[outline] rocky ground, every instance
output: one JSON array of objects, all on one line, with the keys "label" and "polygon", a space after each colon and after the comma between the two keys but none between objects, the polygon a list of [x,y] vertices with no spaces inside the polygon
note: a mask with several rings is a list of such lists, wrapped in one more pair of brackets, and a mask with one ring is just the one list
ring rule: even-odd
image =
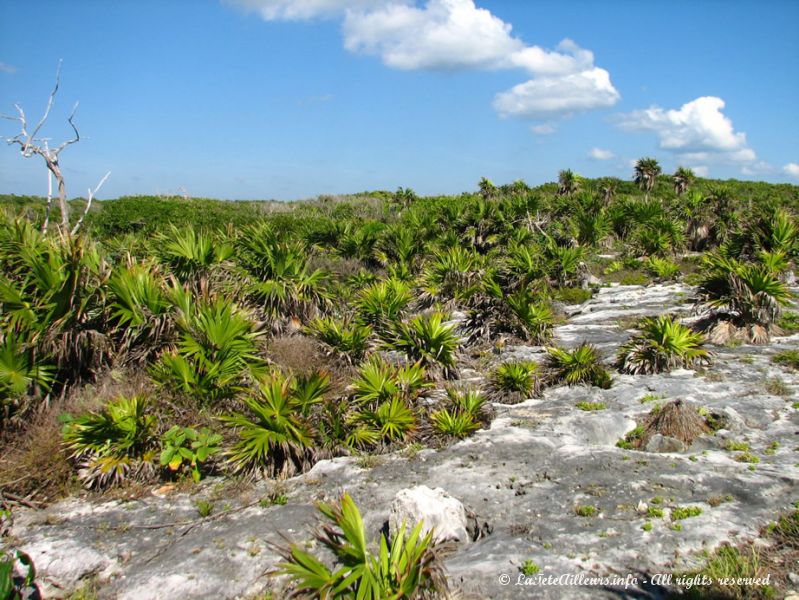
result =
[{"label": "rocky ground", "polygon": [[[799,335],[775,338],[769,346],[714,347],[715,361],[704,373],[685,370],[654,376],[615,375],[611,389],[555,387],[547,390],[542,397],[511,406],[498,405],[490,428],[444,450],[409,451],[378,458],[347,457],[319,462],[310,472],[286,482],[278,492],[287,496],[286,504],[270,502],[276,484],[267,482],[239,490],[220,480],[208,480],[188,492],[157,490],[152,495],[128,501],[67,500],[40,511],[16,510],[12,534],[35,561],[46,597],[67,596],[90,579],[99,587],[99,597],[124,599],[269,597],[265,591],[278,583],[268,575],[278,558],[272,544],[281,542],[281,534],[297,540],[310,539],[308,526],[316,520],[315,500],[336,498],[346,489],[355,499],[373,536],[377,536],[397,492],[419,485],[441,488],[471,511],[472,530],[483,531],[478,540],[460,544],[445,562],[451,582],[463,598],[570,598],[661,597],[664,590],[650,580],[653,574],[679,572],[701,563],[701,553],[722,543],[756,538],[760,529],[799,499],[799,413],[791,404],[799,398],[797,373],[770,363],[770,356],[783,349],[799,347]],[[598,345],[609,360],[628,335],[634,317],[676,311],[689,318],[691,289],[678,285],[604,287],[586,304],[567,308],[569,321],[557,329],[558,342],[568,346],[586,340]],[[725,428],[679,452],[654,453],[620,449],[616,445],[654,405],[676,399],[688,401],[725,420]],[[516,585],[523,561],[534,560],[541,576],[637,576],[636,586],[585,585],[568,587]],[[505,348],[494,360],[541,359],[542,348],[520,346]],[[680,520],[672,520],[678,507],[699,507],[701,514]],[[604,402],[604,410],[584,411],[575,407],[579,401]],[[198,500],[214,505],[210,517],[198,518]],[[748,443],[750,455],[728,449],[728,441]],[[463,377],[478,384],[481,373],[465,370]],[[663,517],[647,515],[648,507],[663,508]]]}]

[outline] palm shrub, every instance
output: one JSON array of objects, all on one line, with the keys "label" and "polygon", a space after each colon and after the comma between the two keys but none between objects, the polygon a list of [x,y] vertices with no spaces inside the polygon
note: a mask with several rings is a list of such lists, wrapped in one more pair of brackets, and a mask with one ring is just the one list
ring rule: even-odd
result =
[{"label": "palm shrub", "polygon": [[466,437],[481,427],[481,421],[484,416],[486,399],[478,390],[458,390],[454,388],[447,388],[447,405],[431,413],[430,418],[434,429],[445,435],[461,439]]},{"label": "palm shrub", "polygon": [[489,398],[493,401],[508,404],[515,404],[532,397],[538,396],[541,392],[542,386],[541,373],[537,363],[526,361],[503,363],[496,368],[489,379]]},{"label": "palm shrub", "polygon": [[95,245],[82,236],[70,236],[62,238],[46,238],[29,228],[20,226],[7,233],[2,243],[3,272],[0,276],[0,326],[6,335],[13,334],[23,351],[28,352],[36,365],[51,364],[55,366],[54,382],[67,386],[84,377],[92,377],[111,362],[114,351],[109,339],[109,325],[105,309],[107,281],[110,271]]},{"label": "palm shrub", "polygon": [[54,366],[37,361],[33,349],[25,347],[13,332],[4,334],[0,330],[0,424],[14,412],[22,398],[26,396],[40,397],[51,389],[53,382],[55,370]]},{"label": "palm shrub", "polygon": [[604,209],[597,211],[581,210],[573,219],[574,226],[576,230],[576,237],[580,246],[595,247],[600,245],[612,233],[612,228],[611,221]]},{"label": "palm shrub", "polygon": [[207,278],[212,268],[216,265],[223,262],[232,256],[233,248],[230,244],[222,242],[206,232],[198,232],[191,226],[180,229],[171,224],[169,233],[163,233],[156,236],[156,252],[162,262],[168,266],[172,272],[181,282],[196,285],[203,279]]},{"label": "palm shrub", "polygon": [[789,212],[783,209],[777,209],[767,219],[762,219],[758,227],[757,238],[758,245],[766,251],[780,251],[789,256],[795,257],[799,252],[799,229],[795,220]]},{"label": "palm shrub", "polygon": [[361,362],[367,352],[372,329],[369,325],[363,325],[345,320],[338,320],[331,317],[320,317],[311,321],[308,326],[308,332],[328,347],[330,353],[345,360],[350,364]]},{"label": "palm shrub", "polygon": [[332,600],[357,598],[366,600],[431,598],[448,593],[448,585],[443,565],[439,557],[440,548],[434,541],[434,530],[422,535],[422,523],[417,524],[408,535],[404,524],[389,541],[385,533],[381,533],[377,555],[369,550],[364,524],[356,504],[346,492],[337,505],[319,503],[318,508],[328,522],[320,525],[313,537],[334,557],[336,564],[333,569],[295,543],[277,549],[284,561],[278,565],[276,574],[289,576],[293,583],[292,597],[311,599],[324,598]]},{"label": "palm shrub", "polygon": [[549,371],[548,378],[553,383],[565,383],[569,386],[583,384],[591,385],[605,389],[610,388],[612,381],[609,373],[602,363],[598,349],[589,343],[583,342],[571,351],[562,348],[552,347],[546,348],[547,353],[546,366]]},{"label": "palm shrub", "polygon": [[709,362],[710,354],[702,346],[705,342],[704,336],[693,331],[668,314],[655,318],[646,318],[639,325],[640,332],[620,347],[617,357],[618,368],[622,373],[637,374],[651,374],[669,371],[674,368],[689,368],[696,365]]},{"label": "palm shrub", "polygon": [[281,331],[298,323],[307,323],[327,307],[329,300],[325,286],[326,274],[320,269],[311,270],[308,264],[308,250],[302,242],[283,242],[270,226],[261,224],[246,229],[238,238],[236,260],[250,278],[249,288],[252,295],[260,302],[267,317],[276,331]]},{"label": "palm shrub", "polygon": [[373,284],[361,290],[355,301],[355,306],[357,313],[357,319],[361,322],[372,327],[378,332],[386,332],[392,323],[402,318],[413,298],[411,291],[407,283],[396,279],[390,279]]},{"label": "palm shrub", "polygon": [[467,301],[472,295],[478,291],[483,272],[485,268],[485,258],[473,251],[465,248],[460,245],[455,246],[434,252],[432,260],[424,270],[422,278],[423,300],[428,304],[435,302],[449,302],[462,303]]},{"label": "palm shrub", "polygon": [[665,216],[652,219],[639,229],[632,245],[637,252],[649,256],[655,255],[664,256],[674,252],[683,246],[685,240],[683,224],[676,220]]},{"label": "palm shrub", "polygon": [[577,246],[562,246],[557,244],[554,240],[549,238],[545,247],[545,257],[547,260],[547,266],[548,272],[551,278],[558,286],[563,287],[576,283],[580,273],[581,266],[585,257],[585,248]]},{"label": "palm shrub", "polygon": [[732,338],[743,338],[754,343],[767,343],[774,328],[782,313],[782,307],[788,305],[793,295],[787,286],[767,264],[745,263],[717,254],[711,254],[704,257],[698,292],[709,319],[705,325],[710,340],[715,343],[723,343]]},{"label": "palm shrub", "polygon": [[157,440],[155,433],[155,415],[147,414],[150,402],[142,396],[125,397],[121,396],[99,411],[86,414],[73,418],[68,416],[62,433],[66,447],[79,467],[79,477],[88,488],[102,488],[120,483],[130,477],[138,478],[147,477],[154,472],[155,447]]},{"label": "palm shrub", "polygon": [[509,334],[521,340],[536,344],[543,344],[551,339],[555,316],[550,306],[540,295],[536,298],[534,291],[527,287],[521,287],[507,295],[491,272],[484,279],[481,292],[472,299],[465,324],[469,343],[493,339],[503,334]]},{"label": "palm shrub", "polygon": [[329,381],[327,375],[317,372],[305,377],[286,376],[279,372],[274,372],[257,382],[254,395],[246,397],[243,401],[249,413],[235,413],[220,418],[223,422],[235,429],[238,439],[228,452],[228,463],[238,473],[251,474],[262,472],[272,477],[287,477],[311,467],[318,455],[314,442],[314,432],[311,421],[311,413],[329,389]]},{"label": "palm shrub", "polygon": [[[177,322],[180,335],[176,347],[162,354],[158,362],[152,367],[151,372],[156,383],[174,388],[203,403],[212,403],[232,397],[238,392],[246,379],[256,377],[263,372],[264,364],[258,353],[258,341],[262,334],[247,314],[226,298],[220,297],[215,299],[201,300],[194,305],[188,304],[183,307],[190,312],[181,315]],[[183,296],[184,301],[191,296]]]},{"label": "palm shrub", "polygon": [[391,331],[383,342],[383,346],[387,349],[403,352],[411,362],[418,362],[427,369],[440,370],[444,378],[452,378],[457,374],[456,361],[460,338],[455,332],[455,324],[449,323],[444,323],[445,315],[441,313],[434,313],[428,316],[420,315],[415,317],[406,322],[399,322],[394,325]]},{"label": "palm shrub", "polygon": [[134,358],[145,360],[152,354],[159,351],[164,343],[168,342],[173,334],[175,317],[165,281],[155,266],[130,259],[127,265],[115,269],[108,281],[110,321],[114,324],[121,346],[128,353],[134,353]]},{"label": "palm shrub", "polygon": [[644,262],[644,267],[646,271],[660,280],[672,280],[677,278],[680,273],[679,265],[669,259],[661,258],[657,256],[649,256]]},{"label": "palm shrub", "polygon": [[362,365],[352,386],[351,400],[353,409],[347,416],[347,423],[350,427],[345,442],[348,446],[363,448],[386,444],[407,439],[417,428],[417,420],[412,407],[430,385],[427,379],[425,370],[419,363],[401,366],[392,365],[376,355]]}]

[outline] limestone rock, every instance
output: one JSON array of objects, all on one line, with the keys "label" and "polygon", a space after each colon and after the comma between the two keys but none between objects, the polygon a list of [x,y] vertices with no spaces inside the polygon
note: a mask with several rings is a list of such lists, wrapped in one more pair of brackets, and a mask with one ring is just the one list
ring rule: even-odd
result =
[{"label": "limestone rock", "polygon": [[684,452],[686,449],[685,444],[681,441],[675,438],[659,434],[655,434],[650,439],[646,445],[645,450],[648,452],[658,453],[677,452]]},{"label": "limestone rock", "polygon": [[389,527],[392,534],[396,533],[405,521],[407,530],[423,520],[423,532],[426,533],[435,528],[435,540],[443,542],[450,541],[464,543],[469,541],[466,512],[462,503],[448,494],[441,488],[432,489],[426,486],[422,485],[401,490],[396,494],[392,503],[389,521]]}]

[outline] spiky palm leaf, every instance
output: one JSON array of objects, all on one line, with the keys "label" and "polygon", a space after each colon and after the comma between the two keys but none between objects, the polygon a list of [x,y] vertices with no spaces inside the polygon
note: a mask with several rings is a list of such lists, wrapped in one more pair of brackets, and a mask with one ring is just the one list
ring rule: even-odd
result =
[{"label": "spiky palm leaf", "polygon": [[270,476],[289,476],[306,469],[313,463],[315,456],[313,441],[314,432],[307,417],[312,406],[320,402],[327,389],[327,376],[317,375],[311,384],[275,372],[257,384],[256,395],[244,400],[250,414],[235,413],[221,418],[223,422],[236,429],[239,439],[228,452],[228,461],[235,471],[245,473],[264,471]]},{"label": "spiky palm leaf", "polygon": [[395,350],[403,353],[413,362],[418,362],[428,369],[440,369],[446,379],[455,375],[458,348],[460,343],[459,336],[454,332],[455,324],[449,323],[444,323],[445,315],[441,313],[434,313],[428,316],[421,315],[413,318],[409,321],[397,323],[394,327],[389,337],[383,341],[383,346],[388,349]]},{"label": "spiky palm leaf", "polygon": [[701,346],[706,342],[704,336],[694,332],[669,315],[663,315],[657,318],[647,318],[639,326],[641,332],[620,347],[618,354],[618,367],[621,372],[632,374],[646,374],[666,372],[678,367],[689,368],[698,364],[709,363],[710,353]]},{"label": "spiky palm leaf", "polygon": [[612,382],[609,374],[602,363],[598,349],[593,345],[583,342],[571,351],[555,347],[546,348],[547,354],[546,365],[550,371],[550,379],[556,383],[563,382],[569,385],[589,384],[605,389],[609,388]]}]

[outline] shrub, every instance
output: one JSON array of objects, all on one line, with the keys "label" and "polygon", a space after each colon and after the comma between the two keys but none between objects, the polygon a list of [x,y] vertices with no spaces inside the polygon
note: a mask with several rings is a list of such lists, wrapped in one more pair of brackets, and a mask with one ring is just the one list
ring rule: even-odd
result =
[{"label": "shrub", "polygon": [[222,435],[214,434],[207,428],[203,428],[199,431],[186,427],[173,426],[162,437],[162,451],[160,457],[160,464],[169,468],[171,472],[176,472],[185,466],[189,468],[194,481],[199,482],[202,477],[201,465],[220,450],[219,444],[222,440]]},{"label": "shrub", "polygon": [[413,362],[418,362],[426,368],[440,369],[445,378],[452,378],[456,373],[456,359],[460,339],[454,331],[455,325],[442,323],[446,315],[437,312],[429,316],[416,316],[406,323],[402,322],[395,324],[388,340],[383,343],[386,348],[402,352]]},{"label": "shrub", "polygon": [[589,384],[607,390],[612,384],[611,376],[603,365],[597,347],[584,342],[571,351],[555,347],[546,348],[547,354],[546,365],[550,372],[549,376],[550,380],[556,383],[564,382],[569,385]]},{"label": "shrub", "polygon": [[799,350],[787,350],[776,353],[771,359],[773,363],[785,366],[795,370],[799,370]]},{"label": "shrub", "polygon": [[432,531],[422,536],[422,523],[417,524],[407,536],[404,524],[390,541],[381,533],[378,554],[374,555],[368,548],[363,520],[353,500],[345,492],[338,505],[319,504],[318,509],[330,523],[321,525],[314,536],[334,557],[339,567],[333,571],[317,558],[295,543],[277,549],[284,561],[278,567],[277,574],[289,576],[295,587],[293,595],[310,598],[344,599],[349,598],[420,598],[449,593],[443,565],[440,561]]},{"label": "shrub", "polygon": [[479,392],[473,390],[461,391],[451,388],[447,389],[448,406],[432,413],[431,418],[434,428],[441,433],[458,438],[465,438],[474,431],[480,428],[480,416],[484,409],[485,399]]},{"label": "shrub", "polygon": [[591,299],[594,293],[589,289],[585,289],[577,287],[563,287],[555,290],[554,295],[555,299],[570,305],[581,304]]},{"label": "shrub", "polygon": [[154,378],[159,384],[173,387],[204,403],[213,402],[232,397],[238,392],[245,377],[258,375],[263,372],[263,362],[258,355],[258,340],[262,334],[248,316],[229,300],[223,297],[213,300],[203,300],[177,320],[181,335],[175,350],[164,353],[151,371]]},{"label": "shrub", "polygon": [[147,414],[148,400],[140,395],[129,398],[123,396],[111,402],[101,412],[93,412],[74,418],[67,416],[63,434],[65,444],[80,467],[79,476],[86,486],[100,488],[119,483],[131,476],[147,476],[153,472],[152,461],[155,455],[155,416]]},{"label": "shrub", "polygon": [[321,401],[328,388],[327,375],[315,373],[307,377],[296,378],[275,372],[258,383],[255,396],[245,398],[244,402],[250,411],[249,415],[238,413],[221,417],[222,421],[237,430],[238,439],[228,453],[228,462],[236,472],[251,474],[258,471],[264,471],[270,476],[290,476],[311,466],[316,457],[313,441],[314,432],[309,419],[313,406]]},{"label": "shrub", "polygon": [[372,326],[377,332],[383,332],[389,329],[390,325],[403,317],[408,306],[413,298],[410,289],[406,283],[396,279],[389,280],[377,283],[363,289],[356,298],[355,305],[359,320],[365,324]]},{"label": "shrub", "polygon": [[686,368],[709,362],[710,354],[702,346],[705,341],[704,337],[678,322],[673,316],[665,315],[656,318],[645,318],[639,325],[641,332],[620,347],[618,354],[618,367],[621,372],[633,374],[641,374],[658,373],[680,367]]},{"label": "shrub", "polygon": [[353,362],[358,363],[363,359],[367,351],[372,330],[370,326],[357,324],[346,321],[337,320],[331,317],[323,317],[312,320],[308,326],[308,332],[330,348],[330,352],[352,364]]},{"label": "shrub", "polygon": [[530,362],[501,363],[490,377],[489,384],[489,396],[492,400],[510,404],[514,404],[535,396],[540,395],[542,384],[538,364]]},{"label": "shrub", "polygon": [[676,279],[680,273],[680,267],[673,261],[655,256],[648,257],[644,264],[646,271],[660,280],[669,280]]}]

